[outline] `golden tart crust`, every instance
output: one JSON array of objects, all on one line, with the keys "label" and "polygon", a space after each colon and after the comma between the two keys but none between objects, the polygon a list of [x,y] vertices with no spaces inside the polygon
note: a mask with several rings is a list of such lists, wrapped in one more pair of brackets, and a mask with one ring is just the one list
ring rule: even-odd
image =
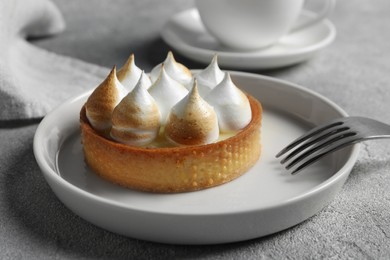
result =
[{"label": "golden tart crust", "polygon": [[242,175],[252,167],[259,158],[261,152],[260,137],[260,131],[262,115],[262,106],[257,100],[248,95],[252,113],[252,120],[246,127],[231,137],[215,143],[203,145],[176,147],[150,148],[131,146],[119,143],[105,137],[93,129],[89,123],[83,106],[80,116],[83,149],[86,162],[93,171],[108,181],[130,188],[143,191],[167,193],[184,192],[199,190],[219,185],[230,181]]}]

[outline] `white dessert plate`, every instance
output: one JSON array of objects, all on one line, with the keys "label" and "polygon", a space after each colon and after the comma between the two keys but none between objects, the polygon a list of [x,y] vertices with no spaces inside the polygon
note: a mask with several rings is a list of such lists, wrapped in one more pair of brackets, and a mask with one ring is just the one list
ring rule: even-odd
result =
[{"label": "white dessert plate", "polygon": [[249,73],[231,72],[233,80],[243,89],[261,101],[264,107],[262,127],[262,154],[260,160],[246,174],[231,182],[220,186],[200,191],[175,194],[159,194],[140,192],[115,185],[103,180],[93,173],[84,162],[79,127],[79,111],[90,93],[85,93],[63,104],[45,117],[37,129],[34,140],[34,154],[46,180],[59,199],[72,211],[93,224],[116,233],[140,239],[165,243],[186,244],[210,244],[240,241],[268,235],[291,227],[314,215],[330,202],[341,188],[348,176],[358,156],[359,144],[343,149],[308,168],[298,175],[293,176],[280,165],[274,155],[288,143],[306,131],[312,126],[346,114],[343,110],[329,100],[312,91],[285,81]]},{"label": "white dessert plate", "polygon": [[[209,64],[213,56],[217,53],[219,65],[226,68],[243,69],[270,69],[292,65],[309,59],[319,51],[329,45],[335,38],[336,34],[336,30],[333,24],[328,20],[324,20],[317,24],[302,30],[286,35],[277,43],[273,46],[265,49],[253,51],[239,51],[227,48],[216,41],[206,30],[201,21],[197,9],[190,9],[174,15],[166,24],[161,31],[161,35],[164,41],[174,49],[183,55],[189,58],[202,63]],[[303,11],[297,22],[299,23],[314,15],[308,11]]]}]

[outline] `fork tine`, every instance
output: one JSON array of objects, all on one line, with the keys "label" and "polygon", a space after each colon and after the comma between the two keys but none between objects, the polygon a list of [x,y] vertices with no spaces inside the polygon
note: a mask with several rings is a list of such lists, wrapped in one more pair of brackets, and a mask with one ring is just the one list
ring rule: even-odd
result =
[{"label": "fork tine", "polygon": [[286,169],[289,169],[296,164],[309,156],[319,150],[333,144],[334,143],[345,138],[356,135],[356,132],[342,132],[340,133],[335,135],[330,138],[325,139],[321,141],[315,145],[311,147],[302,153],[296,158],[291,161],[286,167]]},{"label": "fork tine", "polygon": [[292,175],[294,175],[301,171],[303,169],[317,161],[324,156],[329,154],[335,151],[345,147],[356,143],[360,141],[361,139],[358,135],[354,135],[343,139],[341,139],[335,142],[324,149],[310,155],[305,158],[306,160],[304,161],[291,172]]},{"label": "fork tine", "polygon": [[328,129],[326,129],[316,135],[311,136],[311,140],[307,140],[307,142],[302,142],[302,144],[300,144],[296,145],[296,148],[291,151],[287,156],[280,161],[281,165],[305,149],[316,143],[319,143],[320,141],[330,137],[331,136],[350,129],[351,128],[344,126],[340,126],[342,127],[332,127]]},{"label": "fork tine", "polygon": [[277,154],[276,157],[277,158],[289,151],[294,147],[298,145],[308,139],[315,135],[316,135],[328,129],[332,128],[336,126],[339,126],[343,124],[343,121],[340,121],[340,119],[337,119],[333,121],[333,122],[318,126],[312,129],[305,134],[295,140],[288,145]]}]

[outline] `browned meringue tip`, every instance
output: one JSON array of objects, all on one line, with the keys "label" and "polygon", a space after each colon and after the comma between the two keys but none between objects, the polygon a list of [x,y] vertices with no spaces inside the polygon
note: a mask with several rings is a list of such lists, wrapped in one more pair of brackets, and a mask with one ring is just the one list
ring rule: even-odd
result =
[{"label": "browned meringue tip", "polygon": [[190,99],[199,98],[203,99],[200,95],[199,93],[198,84],[196,77],[195,77],[193,81],[193,83],[189,92],[189,94],[188,94]]},{"label": "browned meringue tip", "polygon": [[131,53],[125,64],[119,69],[117,73],[117,77],[119,81],[122,81],[129,72],[131,72],[131,68],[133,63],[134,63],[134,55],[135,54]]},{"label": "browned meringue tip", "polygon": [[214,53],[211,63],[214,62],[218,63],[218,53]]},{"label": "browned meringue tip", "polygon": [[188,97],[188,103],[192,103],[192,104],[199,101],[204,102],[208,105],[209,105],[205,99],[200,95],[199,90],[198,83],[196,78],[194,78],[192,86],[189,91],[187,95]]},{"label": "browned meringue tip", "polygon": [[111,84],[115,84],[116,78],[117,80],[116,73],[116,66],[114,65],[112,69],[105,79],[96,87],[94,91],[90,96],[88,99],[89,100],[97,95],[101,91],[99,90],[103,88],[106,86],[110,86]]},{"label": "browned meringue tip", "polygon": [[118,101],[121,97],[121,90],[117,88],[116,83],[117,79],[116,74],[116,66],[114,66],[104,81],[99,84],[88,98],[85,104],[87,117],[93,127],[97,130],[102,131],[107,129],[111,127],[111,116],[112,112]]},{"label": "browned meringue tip", "polygon": [[115,65],[114,65],[109,75],[116,75],[117,70],[117,66]]},{"label": "browned meringue tip", "polygon": [[168,51],[167,57],[171,58],[173,61],[176,61],[174,57],[173,53],[170,49],[170,51]]},{"label": "browned meringue tip", "polygon": [[199,95],[200,98],[198,87],[197,79],[195,78],[192,86],[190,90],[190,97]]},{"label": "browned meringue tip", "polygon": [[117,79],[116,72],[117,74],[116,69],[116,65],[114,65],[112,69],[106,78],[99,86],[103,85],[104,84],[114,84],[116,79]]},{"label": "browned meringue tip", "polygon": [[[181,106],[182,102],[186,102],[183,108],[183,115],[177,115],[171,110],[165,130],[165,135],[168,140],[176,145],[201,145],[211,143],[217,140],[219,135],[218,120],[214,110],[199,94],[196,79],[194,79],[193,87],[187,95],[189,95],[178,103],[173,109],[177,106]],[[199,107],[200,103],[203,108]]]},{"label": "browned meringue tip", "polygon": [[[174,56],[172,51],[169,51],[167,55],[167,59],[165,60],[171,59],[173,63],[174,63],[182,69],[184,73],[191,77],[192,77],[192,74],[190,70],[184,65],[176,61],[175,57]],[[163,62],[162,64],[164,64]]]}]

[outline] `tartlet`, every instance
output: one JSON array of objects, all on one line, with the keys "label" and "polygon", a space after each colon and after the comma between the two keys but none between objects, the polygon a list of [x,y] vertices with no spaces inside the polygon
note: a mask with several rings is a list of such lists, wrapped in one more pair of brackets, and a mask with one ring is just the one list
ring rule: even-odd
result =
[{"label": "tartlet", "polygon": [[[96,174],[111,182],[125,187],[143,191],[167,193],[195,191],[216,186],[233,180],[247,172],[258,160],[261,152],[260,133],[262,114],[262,105],[253,97],[244,93],[233,83],[228,72],[223,72],[219,69],[216,56],[208,67],[193,77],[188,69],[175,61],[172,53],[168,53],[167,59],[152,70],[151,75],[152,82],[148,81],[146,74],[136,67],[133,55],[119,73],[124,75],[119,81],[115,66],[104,81],[96,88],[80,111],[80,120],[84,155],[86,163]],[[138,77],[138,81],[133,80]]]}]

